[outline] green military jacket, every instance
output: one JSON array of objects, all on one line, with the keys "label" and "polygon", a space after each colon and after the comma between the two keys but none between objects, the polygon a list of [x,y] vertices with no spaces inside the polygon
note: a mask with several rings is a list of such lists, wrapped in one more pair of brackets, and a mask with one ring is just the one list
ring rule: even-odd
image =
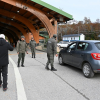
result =
[{"label": "green military jacket", "polygon": [[36,45],[36,42],[33,40],[31,40],[29,44],[29,45],[31,49],[35,49]]},{"label": "green military jacket", "polygon": [[28,52],[27,51],[27,45],[25,41],[18,41],[17,44],[17,52],[22,53]]},{"label": "green military jacket", "polygon": [[53,37],[49,39],[48,38],[47,47],[47,53],[50,54],[57,54],[57,43],[54,37]]}]

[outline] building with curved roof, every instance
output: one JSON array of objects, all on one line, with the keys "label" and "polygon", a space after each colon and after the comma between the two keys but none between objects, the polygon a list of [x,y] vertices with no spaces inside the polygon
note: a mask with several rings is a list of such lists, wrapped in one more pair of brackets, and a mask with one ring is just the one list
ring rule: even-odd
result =
[{"label": "building with curved roof", "polygon": [[47,28],[46,29],[49,35],[50,38],[51,36],[52,38],[53,34],[57,34],[57,23],[67,22],[68,21],[73,19],[73,16],[55,7],[40,0],[0,0],[0,34],[5,34],[9,39],[11,43],[16,42],[19,38],[20,40],[21,35],[24,35],[25,37],[26,42],[29,43],[29,34],[31,34],[34,38],[37,43],[39,43],[39,29],[43,28]]}]

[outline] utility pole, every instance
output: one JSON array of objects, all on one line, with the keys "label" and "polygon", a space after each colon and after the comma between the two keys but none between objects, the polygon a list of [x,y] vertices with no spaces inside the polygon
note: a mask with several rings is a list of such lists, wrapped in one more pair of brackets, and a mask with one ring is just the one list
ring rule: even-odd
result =
[{"label": "utility pole", "polygon": [[[79,35],[79,25],[78,27],[78,37]],[[79,38],[79,40],[80,40],[80,39]]]},{"label": "utility pole", "polygon": [[57,23],[57,43],[58,41],[58,21]]}]

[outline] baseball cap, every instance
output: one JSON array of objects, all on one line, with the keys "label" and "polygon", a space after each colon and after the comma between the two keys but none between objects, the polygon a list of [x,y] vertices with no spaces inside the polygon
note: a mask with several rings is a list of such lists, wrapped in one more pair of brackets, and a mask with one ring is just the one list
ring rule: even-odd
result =
[{"label": "baseball cap", "polygon": [[21,38],[26,38],[23,36],[21,36]]},{"label": "baseball cap", "polygon": [[52,36],[55,38],[58,36],[55,34]]}]

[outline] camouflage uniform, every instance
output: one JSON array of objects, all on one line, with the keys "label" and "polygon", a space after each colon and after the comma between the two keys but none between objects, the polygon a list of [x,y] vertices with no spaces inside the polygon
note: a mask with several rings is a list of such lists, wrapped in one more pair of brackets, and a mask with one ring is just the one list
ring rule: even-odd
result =
[{"label": "camouflage uniform", "polygon": [[18,57],[18,67],[20,63],[21,58],[22,59],[21,66],[25,67],[24,66],[23,63],[24,65],[25,52],[27,52],[27,45],[25,41],[18,41],[17,44],[17,52],[19,52]]},{"label": "camouflage uniform", "polygon": [[47,56],[48,60],[45,68],[49,70],[49,66],[48,68],[49,62],[51,65],[51,70],[56,71],[56,69],[55,69],[53,64],[54,62],[54,55],[57,54],[57,43],[55,37],[53,36],[52,38],[48,39],[47,46]]},{"label": "camouflage uniform", "polygon": [[31,40],[29,44],[29,45],[31,49],[32,55],[32,59],[33,57],[34,54],[34,59],[36,54],[35,52],[36,42],[33,40]]}]

